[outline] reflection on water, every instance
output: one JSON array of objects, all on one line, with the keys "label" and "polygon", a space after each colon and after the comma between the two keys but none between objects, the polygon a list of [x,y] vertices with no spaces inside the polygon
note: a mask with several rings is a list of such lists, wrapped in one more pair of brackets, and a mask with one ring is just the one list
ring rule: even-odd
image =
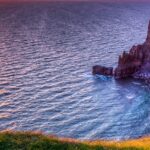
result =
[{"label": "reflection on water", "polygon": [[146,35],[147,26],[150,15],[150,6],[145,4],[115,4],[85,3],[50,3],[46,4],[28,4],[0,5],[0,100],[0,130],[4,130],[8,129],[15,130],[39,130],[57,135],[85,139],[95,139],[99,138],[116,139],[132,138],[150,134],[150,87],[141,81],[133,80],[116,81],[112,78],[108,78],[100,76],[93,77],[91,73],[92,66],[98,64],[109,66],[114,66],[120,53],[124,50],[128,50],[131,45],[143,42]]}]

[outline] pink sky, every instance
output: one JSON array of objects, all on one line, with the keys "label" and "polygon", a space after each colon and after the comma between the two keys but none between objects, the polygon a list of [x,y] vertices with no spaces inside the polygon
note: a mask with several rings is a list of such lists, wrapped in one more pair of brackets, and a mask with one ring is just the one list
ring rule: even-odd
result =
[{"label": "pink sky", "polygon": [[71,2],[69,1],[73,2],[71,1],[76,2],[83,1],[87,2],[85,1],[92,2],[96,2],[94,1],[99,2],[112,2],[116,3],[114,2],[119,3],[117,2],[121,3],[124,2],[122,3],[127,2],[141,2],[139,3],[144,2],[150,2],[150,0],[0,0],[1,3],[5,3],[18,2],[57,2],[57,1],[61,2],[65,1],[66,2]]},{"label": "pink sky", "polygon": [[106,2],[150,2],[150,0],[0,0],[0,2],[9,2],[7,1],[11,2],[15,2],[16,1],[20,2],[24,1],[22,2],[27,1],[42,1],[40,2],[45,1],[88,1],[92,2],[93,1]]}]

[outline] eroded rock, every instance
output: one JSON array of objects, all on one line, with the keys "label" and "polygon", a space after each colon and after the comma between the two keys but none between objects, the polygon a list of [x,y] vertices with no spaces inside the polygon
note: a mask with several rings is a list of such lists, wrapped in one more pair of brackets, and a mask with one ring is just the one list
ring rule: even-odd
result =
[{"label": "eroded rock", "polygon": [[112,76],[113,74],[113,69],[111,66],[110,68],[102,66],[97,65],[93,67],[93,74],[99,74],[108,76]]},{"label": "eroded rock", "polygon": [[97,74],[109,76],[113,76],[116,78],[126,78],[131,77],[141,79],[150,80],[150,23],[149,21],[148,32],[146,40],[143,44],[135,46],[132,47],[129,52],[125,52],[125,50],[121,56],[120,55],[118,61],[118,65],[115,69],[111,68],[109,68],[102,66],[98,66],[98,65],[93,67],[93,74]]}]

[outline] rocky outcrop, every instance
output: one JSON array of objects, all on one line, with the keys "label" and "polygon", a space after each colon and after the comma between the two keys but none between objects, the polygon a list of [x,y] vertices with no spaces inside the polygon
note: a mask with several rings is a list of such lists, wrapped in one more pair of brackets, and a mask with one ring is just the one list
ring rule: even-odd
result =
[{"label": "rocky outcrop", "polygon": [[126,78],[130,77],[142,79],[150,80],[150,23],[149,21],[148,32],[147,37],[145,42],[143,44],[135,46],[132,47],[129,52],[125,52],[125,50],[121,56],[119,56],[118,65],[115,69],[111,68],[109,68],[101,66],[94,66],[93,69],[93,74],[98,74],[102,75],[113,76],[116,78]]},{"label": "rocky outcrop", "polygon": [[111,66],[110,68],[97,65],[93,67],[93,74],[99,74],[108,76],[112,76],[113,74],[113,69]]}]

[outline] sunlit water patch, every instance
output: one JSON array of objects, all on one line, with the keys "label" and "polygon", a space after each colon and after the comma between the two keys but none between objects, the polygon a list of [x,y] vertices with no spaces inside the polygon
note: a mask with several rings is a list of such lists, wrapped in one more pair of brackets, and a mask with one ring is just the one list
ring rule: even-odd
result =
[{"label": "sunlit water patch", "polygon": [[118,56],[124,50],[128,50],[132,45],[143,42],[146,36],[148,20],[150,19],[150,5],[144,4],[112,4],[90,3],[47,3],[31,4],[24,4],[0,5],[0,130],[40,130],[46,133],[57,134],[55,135],[84,139],[96,139],[100,138],[107,139],[121,139],[134,138],[150,134],[150,92],[149,85],[145,84],[144,82],[130,79],[121,81],[117,81],[110,77],[96,76],[92,76],[92,66],[99,64],[107,66],[115,66],[117,63]]}]

